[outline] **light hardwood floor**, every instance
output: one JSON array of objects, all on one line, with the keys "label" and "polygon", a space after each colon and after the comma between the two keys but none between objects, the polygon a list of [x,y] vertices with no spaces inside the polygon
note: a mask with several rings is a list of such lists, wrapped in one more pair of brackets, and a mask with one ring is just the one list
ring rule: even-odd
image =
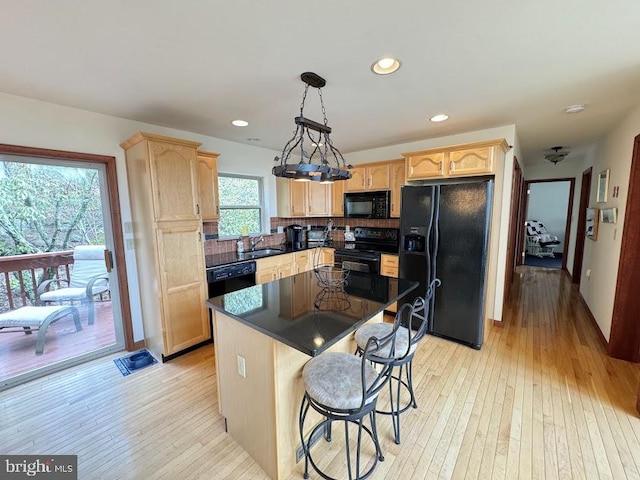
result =
[{"label": "light hardwood floor", "polygon": [[[389,418],[379,417],[379,427],[386,459],[371,478],[378,479],[465,478],[640,479],[640,421],[635,405],[640,376],[640,366],[607,357],[574,287],[561,271],[521,267],[516,278],[511,302],[506,309],[504,328],[493,327],[481,352],[430,336],[422,343],[414,363],[414,379],[420,408],[408,411],[402,418],[402,445],[394,445]],[[266,475],[224,431],[222,419],[218,413],[213,347],[205,347],[165,364],[155,366],[123,378],[109,357],[0,393],[0,454],[78,454],[80,479],[264,479]],[[330,472],[337,474],[342,464],[341,437],[336,427],[332,443],[320,441],[314,450]],[[302,462],[293,478],[301,478]],[[311,478],[321,478],[312,471]]]}]

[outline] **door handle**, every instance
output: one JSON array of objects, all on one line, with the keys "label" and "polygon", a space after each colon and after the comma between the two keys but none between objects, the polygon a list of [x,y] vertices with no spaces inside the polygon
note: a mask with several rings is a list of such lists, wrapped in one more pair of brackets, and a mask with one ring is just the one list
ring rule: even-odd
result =
[{"label": "door handle", "polygon": [[106,249],[104,251],[104,256],[106,269],[107,273],[111,272],[113,268],[113,258],[112,253],[110,250]]}]

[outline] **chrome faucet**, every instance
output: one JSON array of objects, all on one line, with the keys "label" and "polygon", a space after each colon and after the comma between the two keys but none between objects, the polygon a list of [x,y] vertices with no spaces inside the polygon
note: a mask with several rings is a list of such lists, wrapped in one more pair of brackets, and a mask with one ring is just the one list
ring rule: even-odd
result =
[{"label": "chrome faucet", "polygon": [[257,244],[264,241],[264,237],[262,236],[258,237],[260,238],[256,237],[250,238],[250,242],[251,248],[250,246],[250,251],[254,251]]}]

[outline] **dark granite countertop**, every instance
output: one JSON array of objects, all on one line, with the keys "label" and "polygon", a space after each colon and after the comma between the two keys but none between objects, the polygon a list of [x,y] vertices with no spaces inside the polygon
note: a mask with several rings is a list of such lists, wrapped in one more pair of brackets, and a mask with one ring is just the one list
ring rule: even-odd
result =
[{"label": "dark granite countertop", "polygon": [[[227,253],[205,255],[205,264],[206,268],[220,266],[247,261],[251,261],[256,260],[256,258],[252,258],[245,254],[239,254],[236,252],[231,252]],[[265,247],[276,251],[275,252],[259,257],[261,258],[295,252],[300,250],[295,250],[290,247],[279,245],[281,246]],[[334,242],[330,245],[327,245],[327,248],[332,248],[337,249],[344,248],[344,242]],[[307,250],[306,248],[301,250]]]},{"label": "dark granite countertop", "polygon": [[209,299],[206,303],[209,307],[222,312],[239,321],[310,356],[318,355],[390,305],[404,294],[417,286],[417,282],[350,271],[344,283],[339,269],[322,269],[318,271],[310,271],[264,284],[254,286]]}]

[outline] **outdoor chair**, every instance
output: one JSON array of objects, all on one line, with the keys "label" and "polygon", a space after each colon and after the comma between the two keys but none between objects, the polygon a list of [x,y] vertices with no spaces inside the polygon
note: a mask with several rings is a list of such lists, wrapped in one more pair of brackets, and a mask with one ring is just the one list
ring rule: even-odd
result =
[{"label": "outdoor chair", "polygon": [[71,315],[77,332],[82,330],[81,324],[79,318],[78,310],[72,306],[24,306],[12,311],[6,312],[0,314],[0,330],[11,329],[1,333],[21,331],[28,335],[34,331],[38,331],[38,335],[36,343],[35,355],[41,355],[43,352],[46,333],[50,325],[55,322],[66,316]]},{"label": "outdoor chair", "polygon": [[[43,304],[67,302],[80,302],[88,306],[88,325],[94,324],[95,318],[95,309],[94,305],[95,297],[109,291],[109,278],[106,270],[104,253],[105,249],[104,245],[81,245],[75,247],[73,255],[74,261],[69,281],[62,279],[54,279],[46,280],[38,286],[38,297]],[[57,286],[57,289],[49,289],[53,286]]]}]

